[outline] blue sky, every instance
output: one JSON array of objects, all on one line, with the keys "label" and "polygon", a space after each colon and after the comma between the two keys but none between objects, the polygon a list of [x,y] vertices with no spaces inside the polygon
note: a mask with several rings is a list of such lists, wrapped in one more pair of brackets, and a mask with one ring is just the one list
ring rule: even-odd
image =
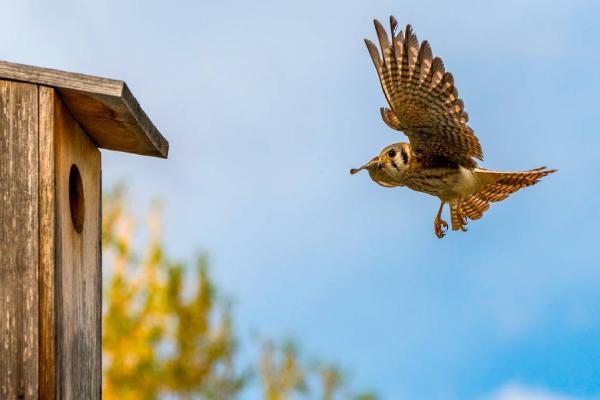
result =
[{"label": "blue sky", "polygon": [[[159,195],[165,202],[165,239],[173,256],[187,258],[200,248],[211,252],[213,273],[223,290],[234,299],[238,330],[273,337],[296,337],[308,354],[317,354],[349,368],[356,388],[377,390],[382,399],[598,399],[600,393],[600,257],[597,248],[600,145],[597,118],[600,108],[600,2],[578,0],[534,1],[317,1],[197,2],[57,1],[51,3],[0,0],[0,59],[126,80],[153,121],[171,142],[169,161],[103,152],[104,187],[127,178],[136,207]],[[362,39],[374,36],[372,18],[386,19],[393,13],[401,24],[412,23],[419,39],[427,39],[454,76],[472,126],[483,144],[487,168],[517,170],[545,165],[559,168],[560,172],[492,207],[482,220],[470,224],[468,233],[453,233],[442,240],[435,239],[432,224],[439,201],[405,189],[385,189],[370,182],[366,174],[350,177],[348,169],[362,164],[389,143],[406,140],[383,125],[377,109],[385,102]]]}]

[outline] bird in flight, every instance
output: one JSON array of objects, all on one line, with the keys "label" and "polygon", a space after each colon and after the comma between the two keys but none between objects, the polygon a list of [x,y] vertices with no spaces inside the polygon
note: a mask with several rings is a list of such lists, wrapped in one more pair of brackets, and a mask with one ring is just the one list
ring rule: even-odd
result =
[{"label": "bird in flight", "polygon": [[381,52],[381,56],[374,42],[364,39],[374,64],[389,108],[380,108],[382,119],[391,128],[402,132],[409,138],[409,143],[395,143],[384,148],[380,154],[361,167],[350,171],[352,175],[361,170],[367,170],[372,180],[385,187],[396,187],[403,186],[438,197],[441,203],[434,221],[434,231],[438,238],[444,237],[449,225],[441,218],[444,205],[449,204],[452,230],[466,231],[467,220],[477,220],[488,210],[490,202],[499,202],[520,189],[535,184],[543,177],[556,171],[545,167],[519,172],[505,172],[489,170],[478,167],[475,159],[483,160],[482,148],[472,129],[467,125],[468,117],[457,91],[452,74],[446,71],[441,59],[433,56],[429,42],[423,41],[420,45],[409,24],[404,31],[397,32],[397,22],[393,15],[390,19],[391,39],[379,21],[374,21]]}]

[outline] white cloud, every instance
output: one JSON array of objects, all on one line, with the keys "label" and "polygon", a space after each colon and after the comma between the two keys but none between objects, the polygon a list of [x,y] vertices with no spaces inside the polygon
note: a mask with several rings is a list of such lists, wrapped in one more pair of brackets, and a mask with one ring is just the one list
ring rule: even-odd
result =
[{"label": "white cloud", "polygon": [[583,400],[583,398],[570,396],[560,393],[550,391],[544,388],[527,386],[517,383],[507,383],[502,386],[487,396],[484,396],[483,400]]}]

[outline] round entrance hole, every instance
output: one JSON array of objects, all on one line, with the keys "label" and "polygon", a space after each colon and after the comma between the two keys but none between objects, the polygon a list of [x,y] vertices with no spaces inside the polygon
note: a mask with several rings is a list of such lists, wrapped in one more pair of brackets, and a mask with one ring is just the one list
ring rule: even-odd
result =
[{"label": "round entrance hole", "polygon": [[83,229],[84,217],[84,197],[82,181],[80,173],[76,165],[71,166],[69,177],[69,197],[71,216],[74,228],[79,233],[81,233]]}]

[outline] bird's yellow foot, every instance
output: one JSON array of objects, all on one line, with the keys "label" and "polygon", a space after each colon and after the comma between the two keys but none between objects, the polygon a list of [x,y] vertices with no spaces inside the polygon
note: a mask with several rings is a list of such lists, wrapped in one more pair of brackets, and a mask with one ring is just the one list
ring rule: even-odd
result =
[{"label": "bird's yellow foot", "polygon": [[440,218],[436,218],[434,221],[434,230],[437,237],[437,238],[441,239],[445,236],[448,229],[448,225],[446,221],[445,221]]}]

